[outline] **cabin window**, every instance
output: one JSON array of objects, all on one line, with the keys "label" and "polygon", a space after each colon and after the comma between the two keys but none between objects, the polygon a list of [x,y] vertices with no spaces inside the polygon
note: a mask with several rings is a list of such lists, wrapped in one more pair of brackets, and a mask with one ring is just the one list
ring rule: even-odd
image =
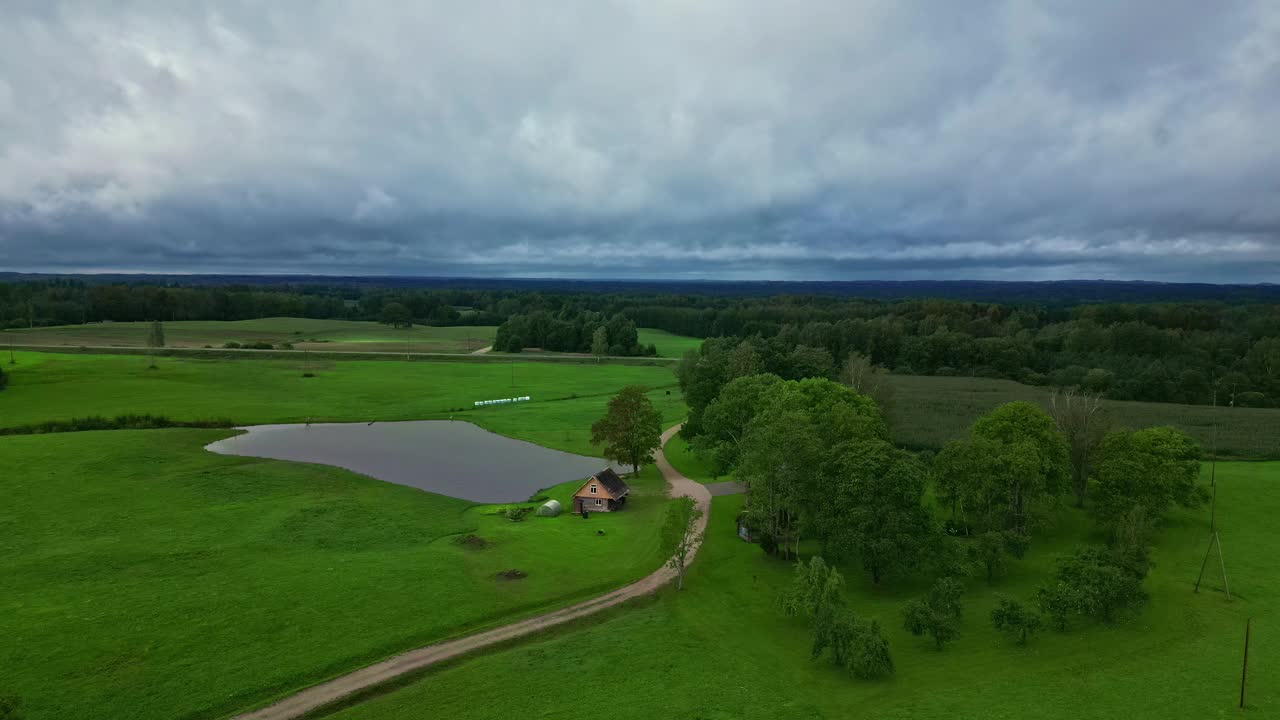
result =
[{"label": "cabin window", "polygon": [[602,500],[598,498],[594,501],[597,506],[602,505]]},{"label": "cabin window", "polygon": [[591,485],[590,488],[590,493],[592,494],[596,494],[597,492],[597,486],[595,485]]}]

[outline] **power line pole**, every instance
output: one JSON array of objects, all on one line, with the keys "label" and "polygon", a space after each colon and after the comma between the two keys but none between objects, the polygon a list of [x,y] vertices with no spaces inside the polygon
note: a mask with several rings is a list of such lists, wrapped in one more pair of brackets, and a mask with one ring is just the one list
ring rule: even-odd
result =
[{"label": "power line pole", "polygon": [[1246,704],[1246,695],[1247,667],[1251,625],[1251,617],[1246,620],[1246,630],[1244,644],[1239,708],[1243,710]]}]

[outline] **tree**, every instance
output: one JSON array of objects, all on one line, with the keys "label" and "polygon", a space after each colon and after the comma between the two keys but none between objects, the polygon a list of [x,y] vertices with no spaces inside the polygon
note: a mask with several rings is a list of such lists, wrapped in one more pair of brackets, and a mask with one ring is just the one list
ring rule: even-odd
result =
[{"label": "tree", "polygon": [[877,584],[886,576],[917,567],[922,555],[936,533],[931,517],[922,502],[925,489],[926,470],[910,453],[894,448],[888,441],[874,438],[845,442],[830,450],[822,475],[826,477],[825,498],[811,516],[814,533],[822,540],[824,548],[840,557],[856,555]]},{"label": "tree", "polygon": [[835,664],[846,669],[852,676],[863,679],[872,679],[892,674],[894,667],[887,643],[876,621],[860,621],[845,607],[832,607],[815,619],[814,635],[811,656],[816,659],[829,649]]},{"label": "tree", "polygon": [[598,363],[609,351],[609,346],[607,328],[602,325],[595,329],[592,336],[591,352],[596,358]]},{"label": "tree", "polygon": [[1074,588],[1063,582],[1059,581],[1038,588],[1036,596],[1038,606],[1041,612],[1053,620],[1055,625],[1059,631],[1064,631],[1068,628],[1070,617],[1079,604]]},{"label": "tree", "polygon": [[985,568],[988,582],[993,581],[996,574],[1002,572],[1006,564],[1006,556],[1021,558],[1030,546],[1028,536],[1012,531],[988,531],[977,536],[969,550],[972,559]]},{"label": "tree", "polygon": [[1170,427],[1156,427],[1137,431],[1117,431],[1107,436],[1100,449],[1100,458],[1094,473],[1094,510],[1101,521],[1114,529],[1117,523],[1136,506],[1143,508],[1149,521],[1156,522],[1173,506],[1196,507],[1205,500],[1205,491],[1197,484],[1200,468],[1200,447],[1181,430]]},{"label": "tree", "polygon": [[1063,393],[1056,393],[1051,397],[1050,412],[1058,429],[1066,439],[1071,467],[1072,489],[1075,495],[1077,507],[1084,507],[1092,461],[1109,428],[1109,422],[1103,408],[1100,394],[1068,390]]},{"label": "tree", "polygon": [[1135,566],[1113,552],[1097,547],[1081,547],[1073,555],[1060,559],[1056,573],[1058,587],[1048,591],[1048,596],[1055,601],[1065,604],[1070,611],[1086,616],[1096,617],[1110,624],[1120,612],[1137,608],[1147,600],[1142,585],[1144,566]]},{"label": "tree", "polygon": [[153,369],[156,367],[155,356],[155,350],[165,347],[165,336],[163,326],[161,322],[157,320],[152,322],[146,341],[148,348],[150,348],[150,363],[149,367]]},{"label": "tree", "polygon": [[894,387],[890,379],[889,371],[882,367],[873,363],[869,357],[857,352],[850,352],[840,373],[839,381],[862,395],[869,397],[878,405],[882,412],[887,412],[894,396]]},{"label": "tree", "polygon": [[412,327],[412,316],[410,310],[404,305],[398,302],[390,302],[383,305],[380,314],[380,322],[395,327]]},{"label": "tree", "polygon": [[991,614],[992,623],[995,629],[1004,632],[1014,638],[1018,645],[1026,645],[1029,636],[1039,630],[1041,623],[1041,616],[1013,599],[1001,598]]},{"label": "tree", "polygon": [[801,616],[815,618],[830,608],[841,606],[843,602],[839,590],[843,582],[843,577],[835,568],[828,565],[821,556],[813,556],[808,563],[800,561],[795,564],[792,582],[778,598],[778,605],[783,614],[790,617]]},{"label": "tree", "polygon": [[959,633],[959,625],[962,613],[961,597],[964,588],[955,578],[940,578],[933,586],[924,598],[912,600],[903,606],[904,628],[916,636],[928,634],[934,639],[937,648],[941,650],[945,643],[955,639]]},{"label": "tree", "polygon": [[661,446],[661,416],[646,395],[647,389],[641,386],[631,385],[624,388],[608,402],[605,416],[591,426],[591,441],[593,445],[604,445],[603,454],[606,459],[629,465],[637,472],[643,464],[652,462],[653,452]]},{"label": "tree", "polygon": [[775,375],[761,374],[736,378],[728,383],[714,400],[707,406],[702,418],[702,433],[698,436],[696,444],[710,454],[718,474],[727,474],[737,466],[748,427],[759,409],[761,398],[768,389],[783,381]]},{"label": "tree", "polygon": [[679,497],[669,507],[667,518],[663,533],[667,545],[672,548],[672,554],[666,565],[677,572],[677,589],[682,591],[687,563],[703,539],[703,533],[697,530],[697,522],[703,515],[703,511],[697,506],[691,497]]},{"label": "tree", "polygon": [[989,472],[986,493],[992,504],[990,508],[994,511],[998,506],[1003,511],[1006,527],[1027,534],[1030,523],[1030,514],[1036,505],[1065,490],[1069,465],[1067,446],[1050,417],[1039,407],[1029,402],[1019,401],[1001,405],[974,423],[972,437],[990,442]]}]

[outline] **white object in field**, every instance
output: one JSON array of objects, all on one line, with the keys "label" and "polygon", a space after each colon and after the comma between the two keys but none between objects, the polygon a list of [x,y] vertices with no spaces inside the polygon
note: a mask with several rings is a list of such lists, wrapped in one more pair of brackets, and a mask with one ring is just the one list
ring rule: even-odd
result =
[{"label": "white object in field", "polygon": [[538,508],[537,513],[539,516],[552,517],[558,516],[562,511],[562,507],[559,501],[553,499],[549,500]]},{"label": "white object in field", "polygon": [[522,396],[520,397],[478,401],[474,401],[474,406],[478,407],[483,406],[530,401],[532,396]]}]

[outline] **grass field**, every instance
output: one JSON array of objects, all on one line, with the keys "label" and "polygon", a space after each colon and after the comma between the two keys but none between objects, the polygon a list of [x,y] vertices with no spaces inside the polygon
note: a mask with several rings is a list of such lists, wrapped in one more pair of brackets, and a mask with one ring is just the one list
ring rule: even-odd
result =
[{"label": "grass field", "polygon": [[[513,523],[488,513],[491,509],[322,466],[216,455],[201,448],[229,431],[154,430],[74,433],[0,438],[0,497],[0,638],[0,693],[20,694],[31,718],[215,718],[370,661],[474,627],[557,605],[622,584],[659,566],[664,553],[658,537],[666,502],[664,485],[653,467],[637,480],[626,512],[593,516],[589,524],[572,515]],[[494,544],[481,551],[454,543],[458,533],[475,533]],[[529,573],[522,581],[500,581],[494,574],[512,567]],[[579,483],[570,482],[547,493],[566,502]]]},{"label": "grass field", "polygon": [[[1051,390],[1004,380],[956,377],[933,377],[892,375],[895,394],[888,414],[895,442],[916,448],[938,448],[949,440],[963,435],[975,419],[1000,404],[1016,400],[1027,400],[1047,406]],[[1247,458],[1280,459],[1280,408],[1214,408],[1207,406],[1108,400],[1106,407],[1115,424],[1135,428],[1172,424],[1191,434],[1207,451],[1211,445],[1214,421],[1219,422],[1218,445],[1222,454]]]},{"label": "grass field", "polygon": [[698,350],[703,342],[703,339],[672,334],[664,330],[641,328],[638,331],[639,344],[646,346],[652,344],[656,346],[659,357],[679,358],[686,350]]},{"label": "grass field", "polygon": [[[590,423],[603,414],[606,399],[626,384],[642,384],[656,389],[650,394],[671,424],[683,417],[683,403],[669,368],[614,365],[559,365],[531,362],[488,364],[457,362],[418,363],[367,361],[335,361],[311,364],[318,377],[302,378],[301,362],[284,360],[227,361],[161,358],[157,370],[148,370],[146,360],[135,356],[18,353],[18,364],[9,366],[11,382],[1,398],[0,427],[96,414],[149,413],[185,420],[225,416],[241,424],[281,422],[427,419],[454,416],[501,433],[584,454],[594,454],[588,443]],[[473,401],[528,395],[534,400],[525,404],[474,409]]]},{"label": "grass field", "polygon": [[[900,604],[920,591],[919,584],[873,588],[857,568],[846,568],[846,595],[857,613],[880,619],[890,643],[897,671],[890,680],[870,682],[848,679],[824,660],[809,661],[810,632],[802,621],[781,618],[773,600],[791,576],[789,567],[734,537],[734,521],[742,497],[715,498],[708,538],[681,593],[669,588],[655,597],[609,613],[608,619],[439,669],[399,689],[333,716],[342,720],[411,720],[429,715],[460,720],[497,717],[514,712],[529,718],[598,718],[604,702],[610,718],[802,719],[839,718],[967,719],[972,718],[1236,718],[1245,618],[1254,618],[1248,718],[1280,715],[1280,582],[1272,568],[1280,542],[1270,528],[1280,508],[1280,464],[1220,463],[1219,516],[1235,602],[1226,602],[1216,576],[1199,595],[1191,592],[1207,535],[1207,511],[1179,514],[1161,531],[1147,588],[1152,598],[1139,617],[1113,625],[1084,624],[1065,634],[1047,630],[1022,649],[991,629],[988,616],[997,592],[1026,600],[1056,556],[1087,535],[1083,516],[1065,509],[1055,530],[991,587],[982,579],[969,582],[962,636],[944,651],[900,629]],[[597,702],[584,700],[579,678],[619,678]]]},{"label": "grass field", "polygon": [[[239,321],[176,321],[163,323],[167,347],[221,347],[228,342],[265,342],[273,344],[292,343],[296,349],[349,351],[434,352],[468,353],[492,344],[497,328],[490,326],[435,327],[416,325],[410,328],[396,328],[373,322],[282,317]],[[15,344],[45,345],[141,347],[146,345],[151,323],[104,323],[4,331],[0,336],[0,341],[8,342],[10,334]]]}]

